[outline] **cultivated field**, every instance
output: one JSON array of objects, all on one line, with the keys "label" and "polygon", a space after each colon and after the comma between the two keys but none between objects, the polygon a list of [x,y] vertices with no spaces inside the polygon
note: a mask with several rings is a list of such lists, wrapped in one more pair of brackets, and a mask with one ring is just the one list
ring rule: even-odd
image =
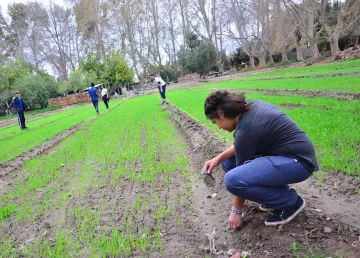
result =
[{"label": "cultivated field", "polygon": [[[232,251],[247,252],[248,257],[358,257],[360,242],[360,154],[360,99],[359,60],[263,73],[232,81],[209,84],[191,88],[171,90],[167,93],[170,106],[159,106],[159,94],[147,95],[110,103],[112,108],[104,112],[104,104],[100,103],[100,115],[96,116],[92,105],[80,106],[33,120],[28,123],[30,130],[20,131],[16,125],[0,128],[0,257],[227,257]],[[205,98],[212,90],[225,88],[237,91],[247,91],[247,99],[261,99],[279,106],[307,133],[315,145],[321,169],[311,179],[293,186],[308,202],[307,208],[290,224],[274,228],[265,227],[264,220],[269,214],[258,211],[255,204],[248,201],[240,230],[229,230],[227,221],[233,199],[223,186],[224,171],[217,169],[212,175],[202,179],[199,174],[204,163],[232,143],[232,134],[221,131],[204,118],[203,106]],[[215,230],[216,253],[209,253],[209,240],[206,234]],[[312,95],[312,91],[322,91],[322,96]],[[274,89],[283,91],[266,92]]]}]

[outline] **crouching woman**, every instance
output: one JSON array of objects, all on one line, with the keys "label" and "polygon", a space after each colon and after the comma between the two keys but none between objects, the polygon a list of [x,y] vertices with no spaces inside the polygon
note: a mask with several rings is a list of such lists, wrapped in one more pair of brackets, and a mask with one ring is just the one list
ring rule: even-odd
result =
[{"label": "crouching woman", "polygon": [[220,164],[226,173],[224,180],[226,189],[234,195],[234,200],[229,219],[230,228],[238,228],[241,223],[241,216],[244,211],[244,201],[248,200],[259,203],[262,210],[272,210],[272,215],[264,221],[266,226],[273,226],[288,223],[305,208],[305,201],[288,185],[303,181],[310,177],[318,168],[314,147],[307,135],[302,131],[294,121],[274,105],[258,100],[246,101],[244,94],[229,93],[225,91],[217,91],[208,96],[204,105],[206,117],[214,123],[221,129],[234,133],[234,142],[232,146],[214,158],[205,163],[204,168],[209,173]]}]

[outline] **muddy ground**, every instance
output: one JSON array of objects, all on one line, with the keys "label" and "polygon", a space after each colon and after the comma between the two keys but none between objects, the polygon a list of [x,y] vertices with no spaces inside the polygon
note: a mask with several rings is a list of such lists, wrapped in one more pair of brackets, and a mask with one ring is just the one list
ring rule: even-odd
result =
[{"label": "muddy ground", "polygon": [[[243,219],[241,228],[237,230],[229,230],[227,221],[232,203],[232,197],[223,186],[223,179],[224,173],[221,169],[217,169],[212,176],[208,176],[202,181],[193,183],[194,198],[200,223],[206,232],[211,232],[216,228],[216,238],[215,242],[217,251],[233,249],[237,251],[248,251],[252,257],[292,257],[291,245],[295,240],[299,246],[315,252],[316,246],[325,252],[332,255],[339,254],[346,252],[346,257],[357,257],[360,250],[360,225],[359,221],[360,207],[360,197],[357,191],[359,184],[359,180],[352,178],[348,178],[341,172],[330,172],[326,177],[323,183],[320,187],[318,179],[314,176],[308,180],[294,186],[299,193],[307,202],[307,207],[292,223],[277,227],[266,227],[263,222],[269,214],[259,211],[256,204],[247,202],[246,207],[246,213]],[[205,161],[213,157],[229,146],[217,140],[209,130],[203,127],[191,118],[174,107],[170,107],[171,114],[170,116],[188,142],[188,155],[191,159],[191,164],[195,172],[200,172]],[[207,197],[216,192],[216,198]]]}]

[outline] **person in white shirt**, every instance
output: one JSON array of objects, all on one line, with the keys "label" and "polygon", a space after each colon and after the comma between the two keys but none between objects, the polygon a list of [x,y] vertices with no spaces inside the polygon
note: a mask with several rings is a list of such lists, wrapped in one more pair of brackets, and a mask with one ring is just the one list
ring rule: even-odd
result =
[{"label": "person in white shirt", "polygon": [[161,95],[162,100],[162,104],[168,104],[168,101],[167,103],[165,94],[166,88],[166,83],[164,81],[160,76],[156,76],[155,74],[151,74],[150,76],[152,82],[153,80],[154,85],[158,87],[160,95]]},{"label": "person in white shirt", "polygon": [[106,90],[106,86],[107,85],[103,84],[102,85],[101,93],[102,99],[107,109],[109,108],[108,103],[109,101],[107,89]]}]

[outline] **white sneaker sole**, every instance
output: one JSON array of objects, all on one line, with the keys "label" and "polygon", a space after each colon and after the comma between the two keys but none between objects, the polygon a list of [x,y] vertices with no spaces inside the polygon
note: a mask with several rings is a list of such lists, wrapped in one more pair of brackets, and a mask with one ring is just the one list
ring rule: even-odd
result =
[{"label": "white sneaker sole", "polygon": [[285,220],[274,222],[269,222],[265,221],[265,225],[268,226],[274,226],[286,224],[290,222],[292,220],[305,208],[306,204],[305,200],[303,198],[303,203],[301,207],[291,216]]},{"label": "white sneaker sole", "polygon": [[258,209],[261,211],[267,212],[271,212],[275,209],[269,208],[265,208],[260,205],[258,205]]}]

